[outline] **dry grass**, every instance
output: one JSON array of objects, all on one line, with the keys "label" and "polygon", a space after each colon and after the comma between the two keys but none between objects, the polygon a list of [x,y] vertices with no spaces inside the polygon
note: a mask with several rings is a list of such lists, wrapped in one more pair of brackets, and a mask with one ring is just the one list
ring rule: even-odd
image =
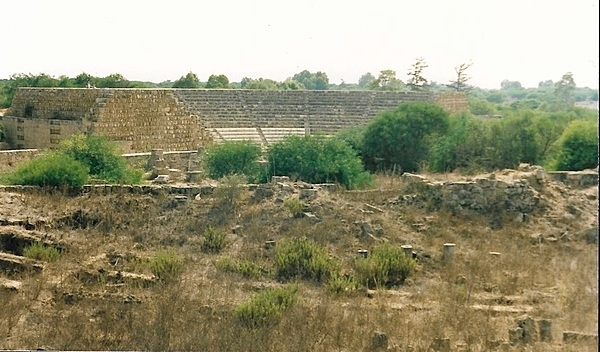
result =
[{"label": "dry grass", "polygon": [[[182,202],[169,195],[104,195],[26,194],[16,207],[32,216],[53,219],[45,231],[68,244],[58,261],[48,263],[42,274],[24,273],[9,279],[22,281],[22,289],[14,293],[0,289],[0,349],[33,349],[41,347],[56,349],[262,351],[369,351],[373,334],[378,330],[387,334],[391,351],[429,351],[435,338],[449,338],[453,350],[476,351],[500,350],[521,351],[524,346],[508,346],[508,329],[515,326],[514,318],[526,313],[535,319],[552,319],[554,342],[537,342],[526,348],[531,351],[593,351],[596,345],[562,345],[562,330],[572,330],[597,334],[598,308],[598,248],[574,236],[553,241],[533,241],[532,234],[553,234],[560,230],[545,225],[543,215],[520,224],[505,218],[500,229],[490,230],[490,215],[455,215],[413,207],[392,206],[387,201],[399,195],[402,184],[397,176],[379,179],[380,191],[323,193],[306,206],[320,221],[294,217],[283,203],[271,199],[254,203],[245,191],[233,202],[216,196]],[[370,249],[383,242],[395,245],[412,244],[419,258],[415,272],[403,286],[372,292],[363,287],[333,296],[325,283],[298,281],[299,299],[274,326],[250,329],[236,321],[236,308],[263,289],[281,286],[272,274],[276,249],[264,249],[265,240],[281,241],[303,235],[325,247],[343,274],[352,275],[357,249]],[[177,280],[145,286],[132,283],[82,282],[73,274],[78,271],[118,270],[142,274],[152,274],[144,262],[166,250],[183,258],[185,268]],[[210,226],[227,234],[221,253],[202,252],[203,234]],[[264,271],[259,275],[241,275],[218,265],[223,259],[257,264]],[[456,243],[457,253],[452,261],[442,261],[442,245],[448,242]],[[580,224],[561,224],[560,232],[578,233]],[[372,226],[373,236],[364,236],[360,226],[365,222]],[[366,207],[365,202],[383,212]]]}]

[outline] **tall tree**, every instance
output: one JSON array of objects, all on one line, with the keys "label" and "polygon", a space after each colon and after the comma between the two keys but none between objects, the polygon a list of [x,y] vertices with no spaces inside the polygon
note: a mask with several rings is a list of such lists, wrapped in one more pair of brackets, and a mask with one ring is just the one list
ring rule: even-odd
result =
[{"label": "tall tree", "polygon": [[575,100],[574,99],[573,95],[576,85],[574,81],[573,76],[571,72],[568,72],[563,75],[561,80],[555,83],[554,88],[554,94],[556,102],[559,106],[573,106]]},{"label": "tall tree", "polygon": [[471,78],[466,74],[466,70],[472,66],[472,62],[468,64],[464,63],[459,66],[454,68],[457,76],[456,80],[450,82],[447,86],[456,90],[457,91],[466,91],[472,88],[471,86],[467,85],[467,81]]},{"label": "tall tree", "polygon": [[407,74],[410,77],[407,83],[408,87],[413,91],[422,91],[428,89],[428,79],[424,78],[422,74],[425,68],[429,67],[428,66],[423,57],[417,58],[415,63],[413,63],[411,68]]}]

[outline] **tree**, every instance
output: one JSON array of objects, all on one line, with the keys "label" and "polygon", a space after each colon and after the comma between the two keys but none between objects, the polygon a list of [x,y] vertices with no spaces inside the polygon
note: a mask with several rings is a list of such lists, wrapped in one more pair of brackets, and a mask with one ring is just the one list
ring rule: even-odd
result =
[{"label": "tree", "polygon": [[511,81],[504,79],[501,83],[501,88],[502,90],[517,89],[521,89],[523,88],[520,82],[518,81]]},{"label": "tree", "polygon": [[573,76],[571,72],[568,72],[563,75],[561,80],[555,83],[554,88],[554,92],[555,102],[557,107],[564,106],[574,106],[574,100],[573,95],[576,85],[573,79]]},{"label": "tree", "polygon": [[422,76],[423,70],[428,67],[425,61],[422,57],[418,57],[407,74],[410,77],[407,84],[411,90],[416,91],[421,91],[427,89],[428,80]]},{"label": "tree", "polygon": [[129,86],[129,82],[123,75],[116,73],[110,75],[103,78],[97,79],[97,87],[102,88],[126,88]]},{"label": "tree", "polygon": [[179,79],[174,82],[172,86],[174,88],[200,88],[201,86],[200,82],[196,74],[190,72],[185,76],[183,76]]},{"label": "tree", "polygon": [[426,160],[429,147],[429,136],[435,133],[445,133],[448,127],[448,113],[437,105],[426,102],[412,102],[399,105],[395,110],[382,112],[368,124],[364,138],[363,157],[366,165],[370,170],[399,168],[402,172],[417,171],[420,163]]},{"label": "tree", "polygon": [[212,74],[214,75],[209,76],[208,80],[205,86],[205,88],[218,89],[224,89],[229,88],[229,80],[226,76],[222,74],[218,75]]},{"label": "tree", "polygon": [[364,88],[365,88],[369,87],[370,83],[376,79],[375,75],[374,77],[370,72],[365,73],[367,74],[362,75],[359,79],[358,83],[359,87]]},{"label": "tree", "polygon": [[396,78],[396,72],[393,70],[382,70],[377,78],[369,83],[369,88],[373,90],[401,90],[403,85],[402,81]]},{"label": "tree", "polygon": [[312,73],[307,70],[303,70],[292,77],[293,80],[298,82],[302,84],[306,89],[311,90],[327,90],[329,85],[329,80],[326,73],[319,71],[315,73]]},{"label": "tree", "polygon": [[459,66],[454,68],[457,75],[456,80],[450,82],[447,86],[456,90],[457,91],[466,91],[472,88],[471,86],[467,85],[467,81],[471,78],[466,74],[466,70],[472,66],[472,62],[468,64],[464,63]]},{"label": "tree", "polygon": [[596,167],[598,164],[598,123],[590,121],[573,120],[564,131],[557,143],[558,147],[558,155],[554,164],[554,168],[558,170],[569,170],[573,171]]},{"label": "tree", "polygon": [[289,79],[285,81],[278,84],[278,88],[282,90],[303,90],[306,88],[300,82],[293,80]]}]

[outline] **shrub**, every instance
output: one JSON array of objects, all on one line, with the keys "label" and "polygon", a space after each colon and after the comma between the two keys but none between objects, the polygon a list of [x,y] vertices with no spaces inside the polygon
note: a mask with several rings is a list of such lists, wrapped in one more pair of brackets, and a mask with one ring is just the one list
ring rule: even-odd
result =
[{"label": "shrub", "polygon": [[355,263],[355,269],[359,282],[366,284],[367,287],[388,287],[403,284],[405,280],[414,270],[416,262],[411,258],[407,257],[400,248],[387,244],[383,244],[373,249],[367,258],[360,258]]},{"label": "shrub", "polygon": [[118,146],[110,141],[102,137],[79,134],[62,141],[59,151],[89,166],[90,174],[111,183],[122,183],[133,184],[140,183],[143,175],[143,171],[131,168],[127,163],[126,159],[122,157]]},{"label": "shrub", "polygon": [[369,174],[365,172],[360,159],[350,145],[340,139],[325,138],[320,136],[307,136],[303,137],[291,136],[271,146],[268,153],[269,166],[268,168],[270,175],[285,175],[312,183],[318,183],[337,182],[350,189],[362,187],[369,184],[372,180]]},{"label": "shrub", "polygon": [[297,198],[293,197],[294,198],[289,198],[284,201],[284,205],[290,212],[293,216],[298,216],[298,214],[302,213],[302,212],[304,208],[304,204]]},{"label": "shrub", "polygon": [[38,242],[24,248],[23,255],[28,258],[50,262],[57,260],[60,256],[60,251],[54,247],[48,246]]},{"label": "shrub", "polygon": [[220,184],[215,191],[215,197],[220,199],[221,205],[227,208],[231,208],[235,205],[236,201],[241,198],[243,189],[242,185],[244,185],[247,181],[245,177],[246,176],[234,174],[235,175],[231,175],[225,176],[219,180]]},{"label": "shrub", "polygon": [[333,269],[333,263],[325,249],[315,242],[305,237],[299,237],[283,243],[279,248],[276,254],[275,261],[275,266],[276,276],[278,280],[285,281],[297,278],[318,282],[320,282],[328,278]]},{"label": "shrub", "polygon": [[161,282],[166,283],[172,282],[180,276],[184,267],[182,258],[171,250],[167,251],[158,251],[155,256],[148,261],[147,265],[150,270]]},{"label": "shrub", "polygon": [[448,113],[437,105],[425,102],[411,102],[402,104],[392,111],[385,111],[376,116],[368,125],[364,138],[363,159],[368,169],[373,170],[381,169],[386,170],[399,167],[402,172],[418,171],[419,164],[427,159],[429,146],[428,137],[435,133],[444,134],[448,127]]},{"label": "shrub", "polygon": [[338,272],[332,272],[327,282],[328,289],[332,294],[336,295],[340,295],[354,291],[358,286],[355,279],[351,276],[342,274]]},{"label": "shrub", "polygon": [[208,176],[214,179],[219,179],[225,176],[237,174],[244,175],[252,182],[256,182],[260,177],[261,169],[257,162],[261,152],[260,147],[256,144],[249,141],[241,141],[237,142],[226,142],[222,144],[217,144],[212,146],[207,149],[207,154],[205,158],[205,165]]},{"label": "shrub", "polygon": [[217,230],[211,226],[210,226],[204,231],[203,235],[202,250],[209,253],[218,253],[224,248],[225,244],[225,233]]},{"label": "shrub", "polygon": [[250,279],[256,279],[269,272],[268,268],[266,268],[252,261],[248,260],[234,260],[228,257],[219,260],[216,264],[217,268],[224,271],[238,274],[245,278]]},{"label": "shrub", "polygon": [[569,170],[573,171],[596,167],[598,164],[598,124],[593,122],[579,120],[575,120],[569,124],[562,134],[557,143],[557,152],[556,159],[552,165],[555,170]]},{"label": "shrub", "polygon": [[3,181],[11,184],[32,185],[52,187],[61,187],[80,188],[87,182],[89,175],[89,170],[87,166],[69,156],[59,153],[53,152],[53,153],[42,155],[18,167],[15,171],[4,176]]},{"label": "shrub", "polygon": [[247,301],[239,305],[235,311],[235,316],[240,324],[248,328],[253,329],[272,326],[277,324],[280,320],[285,312],[297,302],[298,298],[298,287],[293,285],[279,288],[271,288],[257,294]]}]

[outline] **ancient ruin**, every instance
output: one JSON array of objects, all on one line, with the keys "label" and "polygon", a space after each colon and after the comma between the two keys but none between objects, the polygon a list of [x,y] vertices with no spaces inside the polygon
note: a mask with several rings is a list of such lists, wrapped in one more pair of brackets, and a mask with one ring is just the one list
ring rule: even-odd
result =
[{"label": "ancient ruin", "polygon": [[379,112],[395,108],[399,103],[411,101],[427,101],[436,103],[451,112],[469,109],[464,93],[445,93],[441,94],[388,91],[309,91],[224,90],[190,89],[139,89],[19,88],[14,97],[12,105],[3,118],[7,140],[15,149],[32,148],[42,149],[56,147],[61,140],[77,132],[99,134],[119,143],[125,153],[146,152],[159,147],[165,151],[194,150],[214,141],[249,139],[265,145],[289,135],[305,135],[317,133],[331,134],[343,128],[366,124]]}]

